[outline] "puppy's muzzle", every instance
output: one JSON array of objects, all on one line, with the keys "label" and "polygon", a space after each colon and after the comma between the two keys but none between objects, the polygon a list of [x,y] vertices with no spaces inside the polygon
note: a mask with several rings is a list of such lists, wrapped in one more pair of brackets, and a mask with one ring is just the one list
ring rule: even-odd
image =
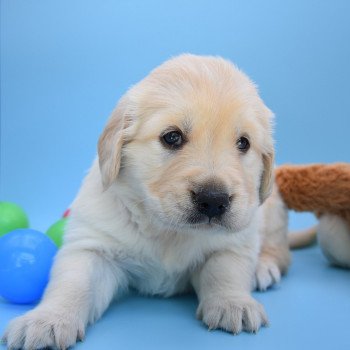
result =
[{"label": "puppy's muzzle", "polygon": [[205,186],[196,191],[190,191],[191,193],[192,200],[198,212],[208,217],[209,221],[214,217],[219,217],[225,213],[230,207],[230,203],[232,199],[227,192],[223,191],[221,188],[212,186]]}]

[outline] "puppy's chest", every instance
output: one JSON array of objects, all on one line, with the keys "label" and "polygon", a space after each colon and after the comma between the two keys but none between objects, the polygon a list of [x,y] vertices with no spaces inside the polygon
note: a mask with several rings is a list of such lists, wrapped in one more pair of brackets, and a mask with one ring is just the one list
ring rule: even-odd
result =
[{"label": "puppy's chest", "polygon": [[194,270],[202,265],[209,250],[201,246],[191,239],[176,241],[165,242],[148,240],[139,245],[137,251],[130,251],[128,255],[124,258],[122,264],[129,277],[129,282],[132,287],[145,294],[160,295],[168,296],[188,290],[190,286],[190,277]]},{"label": "puppy's chest", "polygon": [[159,261],[145,257],[141,258],[130,258],[123,261],[124,268],[127,272],[130,286],[136,289],[142,294],[159,295],[168,296],[188,290],[190,274],[188,270],[177,270],[173,268],[168,268]]}]

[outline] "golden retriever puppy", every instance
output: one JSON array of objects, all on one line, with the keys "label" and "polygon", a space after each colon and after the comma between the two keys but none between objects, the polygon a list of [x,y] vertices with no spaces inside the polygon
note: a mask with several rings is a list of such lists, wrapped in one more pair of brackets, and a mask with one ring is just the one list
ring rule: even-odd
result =
[{"label": "golden retriever puppy", "polygon": [[65,349],[84,337],[85,328],[100,317],[114,297],[132,287],[143,294],[168,296],[194,289],[199,301],[197,316],[210,328],[219,328],[236,334],[242,331],[255,332],[268,322],[263,308],[251,295],[252,288],[264,289],[278,281],[288,265],[288,247],[286,237],[286,211],[277,192],[266,203],[273,186],[273,163],[272,114],[260,98],[253,83],[231,63],[221,58],[183,55],[166,62],[130,90],[120,100],[99,140],[98,155],[72,206],[72,211],[63,246],[56,258],[51,275],[51,279],[40,304],[33,310],[11,322],[3,338],[10,349],[30,349],[50,347]]}]

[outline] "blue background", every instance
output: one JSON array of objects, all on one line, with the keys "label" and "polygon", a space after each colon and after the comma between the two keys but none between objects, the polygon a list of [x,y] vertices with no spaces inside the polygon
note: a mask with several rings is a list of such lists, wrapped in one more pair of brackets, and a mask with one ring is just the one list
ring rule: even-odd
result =
[{"label": "blue background", "polygon": [[[258,1],[161,1],[15,0],[1,0],[1,134],[0,199],[17,202],[27,210],[33,228],[44,230],[57,219],[73,199],[96,151],[96,142],[110,112],[127,88],[145,76],[151,69],[172,56],[185,52],[223,56],[232,60],[259,85],[262,97],[276,115],[276,137],[277,163],[297,163],[350,161],[350,63],[350,2],[346,0],[324,1]],[[170,344],[187,345],[192,348],[246,346],[247,349],[285,343],[292,349],[313,340],[320,349],[335,344],[339,349],[350,343],[347,334],[348,319],[343,318],[342,313],[349,315],[349,274],[345,271],[329,269],[317,248],[296,253],[292,270],[279,290],[258,295],[275,321],[272,327],[256,336],[231,337],[221,332],[207,333],[194,318],[195,301],[193,297],[162,300],[132,297],[113,307],[91,333],[82,349],[93,349],[106,343],[121,346],[164,347]],[[0,304],[0,332],[10,317],[20,314],[26,307]],[[292,215],[291,226],[296,229],[314,222],[310,215]],[[108,329],[114,325],[120,331]],[[164,331],[167,324],[172,331]]]}]

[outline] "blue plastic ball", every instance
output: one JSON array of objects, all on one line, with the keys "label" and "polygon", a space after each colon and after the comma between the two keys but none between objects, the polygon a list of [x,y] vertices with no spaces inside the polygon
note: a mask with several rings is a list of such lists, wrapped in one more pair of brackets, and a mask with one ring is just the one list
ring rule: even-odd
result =
[{"label": "blue plastic ball", "polygon": [[6,234],[0,238],[0,296],[9,301],[15,303],[24,304],[36,302],[40,299],[47,284],[49,278],[49,274],[57,248],[51,239],[43,233],[30,229],[16,229]]}]

